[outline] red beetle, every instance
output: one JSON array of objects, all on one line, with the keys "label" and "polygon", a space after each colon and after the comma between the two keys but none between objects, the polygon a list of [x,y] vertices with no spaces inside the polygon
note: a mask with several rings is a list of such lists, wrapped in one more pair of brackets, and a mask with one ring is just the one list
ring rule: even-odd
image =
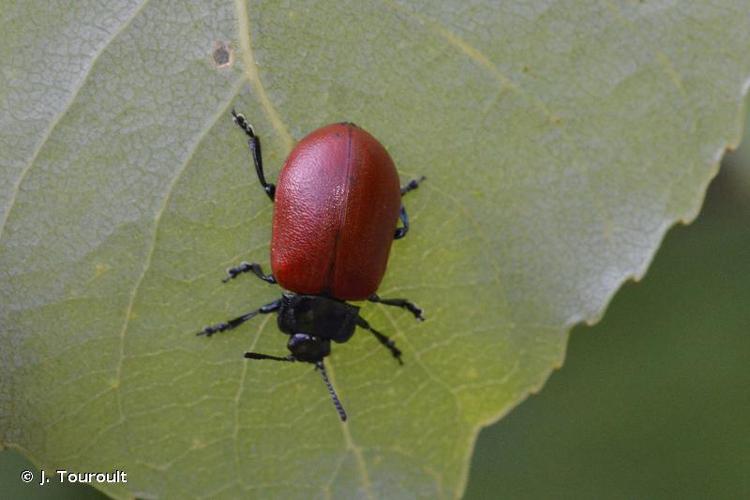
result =
[{"label": "red beetle", "polygon": [[[330,354],[330,341],[341,343],[350,340],[357,326],[370,331],[401,364],[401,352],[390,338],[371,327],[359,314],[359,307],[349,304],[347,300],[367,300],[408,310],[419,320],[423,320],[422,310],[406,299],[383,299],[375,294],[384,274],[392,241],[404,237],[409,229],[409,220],[401,201],[403,195],[417,188],[424,178],[413,180],[402,188],[393,162],[386,150],[374,137],[352,123],[331,124],[314,131],[300,141],[289,155],[281,172],[277,187],[266,181],[263,168],[260,140],[244,116],[232,110],[234,121],[245,132],[261,186],[275,204],[271,250],[272,274],[266,275],[259,264],[243,262],[238,266],[228,269],[225,282],[249,271],[268,283],[279,284],[286,290],[281,298],[227,322],[206,327],[197,334],[207,336],[236,327],[258,314],[278,313],[278,329],[290,336],[287,346],[291,354],[282,357],[246,351],[245,358],[311,362],[321,374],[342,421],[346,420],[346,414],[326,374],[323,359]],[[400,218],[402,226],[396,227]]]}]

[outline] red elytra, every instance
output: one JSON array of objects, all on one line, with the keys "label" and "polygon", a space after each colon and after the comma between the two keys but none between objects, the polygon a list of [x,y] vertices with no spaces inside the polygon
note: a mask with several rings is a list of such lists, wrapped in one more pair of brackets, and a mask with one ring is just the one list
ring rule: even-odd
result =
[{"label": "red elytra", "polygon": [[276,188],[271,249],[271,265],[274,276],[283,288],[300,294],[327,295],[340,300],[364,300],[377,290],[385,272],[401,203],[399,179],[394,163],[385,148],[369,133],[351,123],[337,123],[315,130],[300,141],[290,154],[281,171]]}]

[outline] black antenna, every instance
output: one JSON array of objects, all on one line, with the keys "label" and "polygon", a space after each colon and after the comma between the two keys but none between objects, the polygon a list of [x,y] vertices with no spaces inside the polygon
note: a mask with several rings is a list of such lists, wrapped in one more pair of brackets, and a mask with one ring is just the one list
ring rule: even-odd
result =
[{"label": "black antenna", "polygon": [[328,377],[322,361],[318,361],[314,364],[316,365],[316,369],[320,371],[322,377],[327,387],[329,394],[342,422],[345,422],[347,419],[347,415]]},{"label": "black antenna", "polygon": [[248,359],[256,359],[258,360],[263,359],[267,359],[279,361],[294,362],[295,360],[292,356],[281,357],[259,353],[251,352],[245,352],[244,357]]}]

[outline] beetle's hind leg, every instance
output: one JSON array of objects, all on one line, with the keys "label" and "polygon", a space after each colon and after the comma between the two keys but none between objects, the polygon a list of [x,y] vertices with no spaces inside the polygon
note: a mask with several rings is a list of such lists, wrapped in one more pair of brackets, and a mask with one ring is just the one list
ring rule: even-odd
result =
[{"label": "beetle's hind leg", "polygon": [[276,284],[277,282],[274,276],[271,274],[265,275],[260,264],[254,263],[242,262],[237,266],[227,269],[227,276],[221,281],[225,283],[235,278],[239,275],[244,273],[251,272],[260,279],[270,284]]},{"label": "beetle's hind leg", "polygon": [[379,303],[385,305],[403,308],[412,313],[417,320],[424,321],[423,310],[407,299],[398,298],[388,299],[384,299],[373,293],[367,300],[374,303]]},{"label": "beetle's hind leg", "polygon": [[275,185],[267,182],[264,173],[262,158],[260,138],[255,133],[254,129],[242,114],[238,113],[233,109],[231,112],[234,121],[245,133],[248,137],[248,145],[252,155],[255,169],[260,183],[266,193],[273,202],[275,198]]},{"label": "beetle's hind leg", "polygon": [[208,337],[214,334],[235,328],[236,327],[259,314],[266,314],[275,312],[281,307],[282,299],[277,300],[265,305],[256,310],[252,311],[223,323],[219,323],[214,325],[208,326],[204,328],[195,335],[204,335]]},{"label": "beetle's hind leg", "polygon": [[357,317],[357,326],[358,326],[371,332],[382,345],[389,349],[393,357],[403,366],[403,362],[401,358],[402,352],[395,346],[395,342],[387,336],[371,327],[367,321],[360,317]]}]

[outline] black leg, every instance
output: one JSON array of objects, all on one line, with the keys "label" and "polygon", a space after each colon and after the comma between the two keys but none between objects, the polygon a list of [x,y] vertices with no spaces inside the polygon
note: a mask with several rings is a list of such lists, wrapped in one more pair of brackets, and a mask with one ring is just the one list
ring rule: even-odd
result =
[{"label": "black leg", "polygon": [[392,306],[404,308],[413,314],[417,320],[424,321],[423,310],[408,300],[399,298],[387,299],[380,298],[377,294],[372,294],[367,300],[371,302]]},{"label": "black leg", "polygon": [[405,207],[401,204],[400,210],[399,217],[402,223],[402,227],[398,227],[395,231],[394,235],[394,239],[400,239],[404,237],[407,233],[409,229],[409,221],[407,213]]},{"label": "black leg", "polygon": [[265,178],[262,160],[261,147],[260,139],[255,133],[253,128],[242,114],[238,113],[233,109],[231,113],[234,121],[245,133],[249,138],[248,143],[253,159],[256,172],[261,185],[268,196],[273,202],[275,197],[275,185],[267,182]]},{"label": "black leg", "polygon": [[260,279],[268,283],[273,284],[277,284],[275,277],[271,274],[268,275],[264,274],[260,265],[256,263],[249,263],[242,261],[239,266],[238,266],[227,269],[227,276],[222,281],[225,283],[235,278],[242,273],[251,272]]},{"label": "black leg", "polygon": [[[402,203],[400,210],[399,217],[403,226],[396,229],[394,235],[394,239],[401,239],[406,235],[409,229],[409,222],[408,215],[405,208]],[[427,179],[424,175],[418,179],[414,179],[410,181],[404,186],[401,189],[401,196],[403,196],[409,192],[418,188],[421,182]]]},{"label": "black leg", "polygon": [[418,179],[413,179],[406,184],[406,185],[401,188],[401,194],[402,196],[413,190],[418,188],[420,183],[427,179],[425,176],[422,176]]},{"label": "black leg", "polygon": [[277,311],[281,305],[281,299],[265,305],[256,310],[250,312],[230,320],[226,322],[206,327],[195,335],[204,335],[208,337],[214,334],[235,328],[236,327],[254,317],[258,314],[267,314]]},{"label": "black leg", "polygon": [[383,334],[371,327],[367,321],[360,317],[358,317],[356,325],[371,332],[377,339],[382,345],[389,349],[394,358],[399,362],[399,364],[403,365],[403,361],[401,359],[401,351],[395,346],[395,342],[387,336]]}]

